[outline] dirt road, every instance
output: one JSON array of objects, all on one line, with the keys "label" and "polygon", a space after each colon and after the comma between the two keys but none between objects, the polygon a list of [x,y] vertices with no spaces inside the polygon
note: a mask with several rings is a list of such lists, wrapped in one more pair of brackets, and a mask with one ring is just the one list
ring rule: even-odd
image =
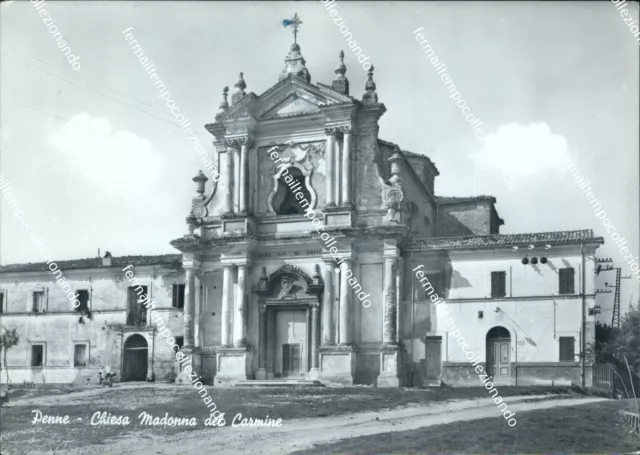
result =
[{"label": "dirt road", "polygon": [[[141,433],[114,440],[109,444],[83,446],[74,451],[64,451],[65,454],[90,455],[106,454],[121,455],[159,454],[174,455],[178,454],[191,455],[214,452],[220,454],[284,454],[311,447],[315,444],[332,442],[353,437],[388,432],[411,430],[440,424],[486,418],[495,419],[497,424],[507,425],[492,399],[461,400],[430,405],[377,412],[371,412],[322,418],[286,420],[280,428],[237,428],[229,427],[205,429],[179,433],[169,437],[155,437]],[[543,397],[517,396],[506,399],[510,411],[516,412],[592,403],[606,400],[602,398],[578,398],[543,400]],[[61,454],[64,452],[28,452],[32,454],[52,453]],[[227,420],[234,416],[225,416]]]}]

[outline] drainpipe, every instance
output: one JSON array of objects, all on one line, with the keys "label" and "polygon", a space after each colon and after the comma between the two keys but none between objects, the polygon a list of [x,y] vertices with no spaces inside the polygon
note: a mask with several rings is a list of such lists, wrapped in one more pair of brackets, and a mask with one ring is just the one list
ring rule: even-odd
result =
[{"label": "drainpipe", "polygon": [[[415,387],[414,372],[415,368],[414,355],[414,349],[415,345],[414,338],[415,326],[414,322],[415,314],[414,286],[414,275],[412,265],[414,264],[412,260],[410,265],[412,278],[411,283],[411,385]],[[411,251],[411,257],[414,258],[414,251]]]},{"label": "drainpipe", "polygon": [[586,336],[585,332],[586,328],[585,301],[586,284],[585,275],[585,259],[583,242],[581,242],[581,259],[582,263],[581,282],[581,293],[582,297],[581,299],[582,305],[581,312],[582,316],[581,321],[582,328],[581,333],[581,381],[583,388],[586,384],[585,373],[585,364]]}]

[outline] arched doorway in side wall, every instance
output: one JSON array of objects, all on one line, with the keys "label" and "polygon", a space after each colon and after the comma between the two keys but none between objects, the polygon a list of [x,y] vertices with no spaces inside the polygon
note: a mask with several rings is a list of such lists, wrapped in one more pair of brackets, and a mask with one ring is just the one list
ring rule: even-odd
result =
[{"label": "arched doorway in side wall", "polygon": [[147,377],[148,355],[148,344],[146,340],[142,335],[134,334],[126,339],[124,345],[122,376],[122,381],[145,381]]},{"label": "arched doorway in side wall", "polygon": [[505,328],[500,326],[496,326],[489,330],[486,336],[486,371],[490,377],[491,375],[493,384],[511,384],[510,360],[511,346],[511,339],[509,331]]}]

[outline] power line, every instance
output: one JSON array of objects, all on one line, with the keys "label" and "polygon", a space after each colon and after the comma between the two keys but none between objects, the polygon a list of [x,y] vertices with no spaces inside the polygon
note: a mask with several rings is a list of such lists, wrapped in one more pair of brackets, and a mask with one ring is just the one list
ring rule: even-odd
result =
[{"label": "power line", "polygon": [[[7,46],[16,52],[24,54],[30,56],[35,59],[47,65],[63,71],[66,74],[70,74],[64,68],[42,59],[35,55],[25,51],[19,49],[13,46]],[[146,106],[161,114],[165,113],[153,106],[143,101],[133,98],[118,91],[104,86],[103,90],[111,91],[132,101],[135,101]],[[73,77],[84,80],[87,84],[91,84],[91,80],[80,75],[76,73],[73,73]]]},{"label": "power line", "polygon": [[[73,85],[77,86],[89,92],[99,95],[140,112],[177,127],[180,126],[174,121],[168,120],[129,104],[100,92],[95,89],[88,88],[78,83],[58,75],[46,71],[42,68],[36,66],[34,67],[44,73]],[[107,89],[121,96],[145,105],[158,112],[158,110],[146,103],[129,97],[112,89]],[[27,54],[32,56],[33,58],[56,68],[61,69],[58,66],[48,63],[31,54]],[[19,59],[20,62],[30,66],[30,64]],[[82,78],[88,83],[87,79]]]}]

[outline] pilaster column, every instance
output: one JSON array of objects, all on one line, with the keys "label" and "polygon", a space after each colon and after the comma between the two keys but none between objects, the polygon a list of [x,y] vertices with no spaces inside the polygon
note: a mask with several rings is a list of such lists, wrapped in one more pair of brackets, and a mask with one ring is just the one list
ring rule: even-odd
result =
[{"label": "pilaster column", "polygon": [[248,210],[247,205],[248,181],[248,150],[252,145],[252,141],[250,138],[246,138],[241,141],[240,158],[240,186],[239,209],[239,213],[246,214]]},{"label": "pilaster column", "polygon": [[399,343],[401,342],[401,317],[402,319],[401,311],[403,307],[402,304],[404,297],[403,276],[404,278],[404,261],[402,257],[397,257],[396,289],[396,325],[395,329],[396,333],[396,342]]},{"label": "pilaster column", "polygon": [[351,133],[351,126],[341,128],[344,134],[343,139],[342,162],[342,190],[341,205],[351,205],[351,157],[350,153]]},{"label": "pilaster column", "polygon": [[238,264],[238,274],[236,298],[234,309],[234,347],[245,347],[246,325],[245,317],[246,303],[246,280],[247,264]]},{"label": "pilaster column", "polygon": [[[184,348],[194,348],[194,334],[193,321],[195,302],[195,270],[193,264],[194,261],[184,261],[185,272],[186,276],[185,289],[184,325]],[[187,265],[187,262],[191,262],[191,266]]]},{"label": "pilaster column", "polygon": [[341,277],[340,282],[340,302],[339,325],[339,345],[348,345],[351,341],[351,333],[350,320],[351,300],[352,290],[348,282],[347,270],[351,270],[352,262],[350,259],[345,259],[340,268],[340,273]]},{"label": "pilaster column", "polygon": [[335,162],[334,175],[334,181],[335,201],[338,206],[342,205],[341,190],[341,164],[342,158],[340,142],[341,144],[341,134],[338,129],[338,133],[336,133],[336,139],[334,145]]},{"label": "pilaster column", "polygon": [[[275,336],[271,336],[267,338],[267,352],[266,356],[267,364],[267,379],[274,379],[276,371],[275,366],[275,360],[276,356],[275,349]],[[276,329],[275,312],[273,309],[267,308],[266,316],[267,322],[266,321],[268,333],[272,334],[276,334]]]},{"label": "pilaster column", "polygon": [[311,307],[311,365],[311,370],[318,370],[318,339],[317,341],[318,333],[318,310],[319,312],[318,304],[313,304]]},{"label": "pilaster column", "polygon": [[230,307],[234,289],[233,279],[234,267],[232,264],[223,264],[223,282],[222,297],[221,320],[221,347],[230,347],[231,343],[230,336],[230,327],[231,309]]},{"label": "pilaster column", "polygon": [[324,291],[322,313],[322,346],[335,345],[334,309],[334,304],[335,300],[334,293],[334,262],[332,259],[324,263]]},{"label": "pilaster column", "polygon": [[239,154],[240,154],[240,145],[239,141],[234,141],[234,199],[234,211],[236,214],[240,211],[239,206],[241,190],[241,174]]},{"label": "pilaster column", "polygon": [[396,344],[396,320],[397,306],[396,283],[396,257],[390,257],[385,255],[384,285],[383,340],[383,344]]},{"label": "pilaster column", "polygon": [[196,275],[195,280],[195,300],[193,321],[194,329],[194,347],[201,347],[200,336],[200,324],[201,316],[202,296],[201,281]]},{"label": "pilaster column", "polygon": [[326,128],[325,132],[327,136],[326,153],[325,159],[326,165],[326,206],[335,206],[334,189],[334,161],[336,132],[336,128]]},{"label": "pilaster column", "polygon": [[266,305],[261,304],[259,308],[259,368],[265,370],[266,370],[266,363],[267,341],[267,318]]},{"label": "pilaster column", "polygon": [[233,147],[233,142],[227,141],[226,145],[227,159],[227,192],[225,200],[224,213],[228,214],[232,214],[234,210],[234,203],[233,196],[235,184],[234,179],[234,158],[235,152],[232,147]]}]

